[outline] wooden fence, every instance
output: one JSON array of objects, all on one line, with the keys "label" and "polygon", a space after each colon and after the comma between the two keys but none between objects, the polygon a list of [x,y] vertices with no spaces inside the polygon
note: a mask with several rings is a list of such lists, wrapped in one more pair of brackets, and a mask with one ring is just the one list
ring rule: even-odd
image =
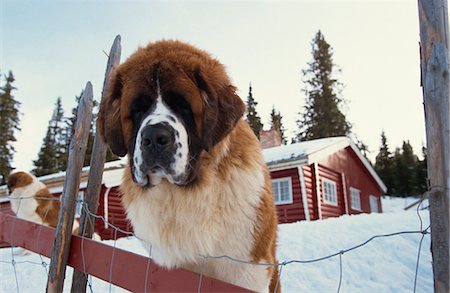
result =
[{"label": "wooden fence", "polygon": [[[83,272],[130,291],[137,292],[252,292],[245,289],[185,270],[180,269],[168,270],[157,265],[149,258],[95,241],[75,235],[72,235],[68,265],[79,271]],[[52,247],[55,236],[55,229],[18,218],[12,215],[0,212],[0,240],[9,243],[13,246],[19,246],[47,257],[51,257]]]}]

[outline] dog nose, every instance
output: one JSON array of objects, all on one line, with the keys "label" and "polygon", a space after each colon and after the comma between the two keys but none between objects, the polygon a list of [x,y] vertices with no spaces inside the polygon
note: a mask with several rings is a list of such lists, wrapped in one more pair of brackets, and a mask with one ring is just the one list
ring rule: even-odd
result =
[{"label": "dog nose", "polygon": [[159,124],[156,125],[147,126],[147,127],[143,129],[142,134],[142,144],[144,148],[153,150],[162,151],[174,144],[174,137],[171,131],[166,126]]}]

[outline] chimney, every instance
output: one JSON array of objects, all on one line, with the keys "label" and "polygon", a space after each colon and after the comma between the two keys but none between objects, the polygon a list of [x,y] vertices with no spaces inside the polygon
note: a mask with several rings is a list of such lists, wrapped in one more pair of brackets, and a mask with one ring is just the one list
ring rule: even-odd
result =
[{"label": "chimney", "polygon": [[260,133],[260,142],[263,149],[279,146],[281,145],[281,135],[280,133],[277,129],[273,128],[269,129],[271,130],[262,130]]}]

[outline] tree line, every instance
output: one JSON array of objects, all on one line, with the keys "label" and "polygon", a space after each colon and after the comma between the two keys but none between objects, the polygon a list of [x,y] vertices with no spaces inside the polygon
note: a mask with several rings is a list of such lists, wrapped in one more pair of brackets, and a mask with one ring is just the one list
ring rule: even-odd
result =
[{"label": "tree line", "polygon": [[[37,155],[37,159],[33,161],[34,168],[31,172],[37,176],[41,176],[67,170],[67,162],[70,145],[75,129],[75,125],[77,117],[77,107],[73,108],[69,116],[65,116],[61,97],[57,97],[51,118],[49,121],[46,134],[43,139],[41,147]],[[0,86],[0,184],[5,184],[7,176],[15,169],[12,165],[13,157],[15,152],[14,143],[16,139],[17,132],[20,131],[20,107],[21,103],[14,97],[14,91],[16,88],[13,84],[15,80],[13,73],[11,71],[6,75],[0,74],[2,81],[5,85]],[[86,154],[84,162],[84,166],[88,166],[90,162],[94,138],[96,116],[94,115],[91,126]],[[108,150],[106,161],[119,159]],[[82,92],[80,95],[75,97],[77,106]],[[97,103],[93,106],[97,107]]]},{"label": "tree line", "polygon": [[[362,153],[367,157],[368,148],[352,131],[352,124],[347,120],[343,110],[346,102],[342,95],[343,84],[334,76],[341,71],[333,61],[333,50],[320,30],[315,35],[311,43],[311,49],[312,59],[301,72],[303,87],[302,91],[306,97],[305,104],[302,111],[298,112],[297,129],[291,139],[291,143],[336,136],[352,136]],[[421,193],[426,189],[426,149],[423,150],[424,160],[419,160],[408,141],[404,141],[403,146],[395,149],[394,154],[390,152],[384,132],[381,138],[381,146],[375,162],[375,169],[388,188],[388,193],[402,196],[407,195]],[[68,151],[75,126],[77,107],[73,108],[70,116],[65,116],[60,96],[56,102],[41,148],[34,163],[33,173],[40,176],[66,170],[67,166]],[[4,75],[5,85],[0,88],[0,156],[0,173],[3,185],[5,177],[14,169],[11,165],[14,152],[15,133],[19,130],[20,114],[19,110],[20,104],[14,97],[12,93],[16,88],[12,85],[15,79],[11,71],[8,75]],[[253,96],[251,83],[246,101],[247,106],[246,119],[258,138],[264,126],[256,109],[258,103]],[[269,124],[270,128],[278,130],[283,144],[287,144],[286,129],[283,124],[281,112],[273,106],[271,111]],[[84,166],[89,165],[95,128],[95,116],[92,124]],[[112,153],[108,151],[107,160],[118,159]],[[78,103],[81,94],[75,98]]]},{"label": "tree line", "polygon": [[415,195],[424,193],[427,189],[427,151],[425,147],[422,147],[422,153],[423,159],[421,160],[414,153],[409,141],[403,141],[402,147],[396,147],[394,153],[390,151],[384,130],[381,134],[381,144],[376,159],[374,167],[375,170],[387,187],[387,194],[402,196]]}]

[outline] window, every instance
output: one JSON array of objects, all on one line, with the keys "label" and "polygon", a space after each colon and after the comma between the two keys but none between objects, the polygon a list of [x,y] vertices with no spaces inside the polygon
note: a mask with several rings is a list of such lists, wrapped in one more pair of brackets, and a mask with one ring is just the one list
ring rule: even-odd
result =
[{"label": "window", "polygon": [[79,218],[81,216],[82,206],[82,201],[84,201],[84,193],[83,191],[79,191],[78,194],[77,203],[75,213],[75,217]]},{"label": "window", "polygon": [[292,184],[290,176],[285,178],[275,179],[272,180],[272,188],[274,195],[275,204],[279,205],[280,204],[288,204],[293,202],[292,191]]},{"label": "window", "polygon": [[378,205],[378,199],[377,197],[373,195],[369,195],[370,205],[371,214],[372,213],[377,213],[379,212]]},{"label": "window", "polygon": [[350,195],[351,207],[354,211],[355,210],[361,211],[361,205],[360,190],[350,187]]},{"label": "window", "polygon": [[337,189],[336,184],[334,181],[324,178],[322,180],[322,185],[323,199],[324,203],[336,206],[338,206],[337,193]]}]

